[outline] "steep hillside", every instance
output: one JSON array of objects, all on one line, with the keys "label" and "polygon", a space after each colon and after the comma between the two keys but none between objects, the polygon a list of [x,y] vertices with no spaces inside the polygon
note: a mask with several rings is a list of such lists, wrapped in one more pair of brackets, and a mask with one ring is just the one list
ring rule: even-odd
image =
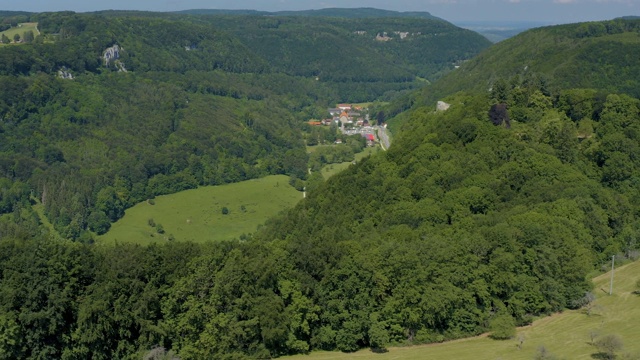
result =
[{"label": "steep hillside", "polygon": [[[436,344],[421,346],[406,346],[389,348],[386,353],[374,353],[370,348],[353,353],[345,353],[320,351],[310,354],[286,357],[287,360],[345,360],[369,358],[383,360],[411,360],[422,359],[445,360],[451,359],[464,360],[490,359],[499,358],[515,360],[550,359],[590,359],[609,356],[600,350],[596,344],[602,343],[612,335],[624,345],[621,349],[612,349],[617,358],[628,359],[637,359],[640,355],[640,345],[637,341],[637,323],[640,319],[640,300],[638,282],[640,278],[640,263],[638,261],[615,268],[613,297],[603,291],[592,291],[596,300],[579,309],[567,311],[538,319],[528,326],[518,328],[516,337],[508,340],[495,340],[485,335]],[[610,273],[604,273],[593,279],[595,289],[609,289]]]},{"label": "steep hillside", "polygon": [[541,95],[541,102],[531,106],[542,116],[526,124],[511,122],[511,129],[491,124],[488,114],[492,100],[482,95],[459,95],[446,99],[453,107],[439,114],[423,108],[412,113],[409,125],[395,140],[393,147],[383,156],[371,158],[330,179],[324,187],[266,229],[259,237],[269,242],[276,238],[294,264],[293,276],[323,310],[319,316],[317,337],[310,341],[318,347],[353,350],[361,346],[379,347],[379,342],[434,342],[483,332],[495,317],[506,314],[522,325],[532,316],[570,307],[591,287],[585,279],[589,269],[616,253],[631,254],[638,245],[633,234],[638,228],[638,192],[635,186],[639,167],[635,135],[638,101],[625,96],[608,95],[599,119],[591,119],[595,132],[588,140],[578,141],[578,128],[561,107],[554,107],[550,98]]}]

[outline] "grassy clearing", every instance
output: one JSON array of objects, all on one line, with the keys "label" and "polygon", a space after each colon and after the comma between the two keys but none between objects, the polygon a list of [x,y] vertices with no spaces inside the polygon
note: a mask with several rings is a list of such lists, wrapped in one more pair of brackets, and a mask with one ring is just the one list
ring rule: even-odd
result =
[{"label": "grassy clearing", "polygon": [[49,232],[53,238],[58,239],[62,239],[62,237],[55,229],[53,225],[49,220],[45,214],[44,210],[44,206],[38,198],[32,197],[32,200],[36,203],[32,207],[35,212],[36,212],[38,216],[40,221]]},{"label": "grassy clearing", "polygon": [[[229,240],[256,231],[257,227],[270,217],[285,209],[289,209],[302,199],[302,194],[289,185],[289,176],[278,175],[221,186],[210,186],[157,197],[154,206],[147,202],[142,202],[127,210],[124,217],[112,225],[110,231],[97,238],[98,243],[111,244],[118,242],[132,242],[142,244],[149,244],[165,241],[172,235],[178,240],[199,242]],[[150,218],[157,224],[161,224],[165,234],[159,234],[149,223]],[[226,216],[221,212],[224,206],[230,211]]]},{"label": "grassy clearing", "polygon": [[[432,360],[445,359],[500,359],[529,360],[534,359],[539,347],[543,346],[551,353],[562,359],[593,359],[598,350],[590,344],[592,331],[602,335],[616,334],[623,340],[624,348],[619,354],[630,354],[634,360],[640,356],[640,296],[632,293],[637,289],[636,284],[640,279],[640,260],[620,268],[615,271],[614,292],[612,296],[608,295],[610,272],[594,278],[597,309],[588,317],[584,310],[569,311],[543,318],[534,322],[531,326],[520,328],[515,339],[503,341],[492,340],[485,336],[459,340],[444,343],[419,346],[390,348],[388,352],[380,354],[365,350],[349,354],[334,352],[317,352],[307,355],[287,357],[286,360],[343,360],[354,359],[399,360],[428,359]],[[518,336],[524,336],[523,348],[518,350]]]},{"label": "grassy clearing", "polygon": [[[4,33],[12,42],[15,34],[19,34],[22,39],[24,33],[30,30],[33,31],[35,37],[40,34],[37,28],[38,23],[34,22],[32,23],[22,23],[17,26],[19,27],[14,27],[6,30],[0,33],[0,38]],[[1,42],[0,45],[4,45]]]},{"label": "grassy clearing", "polygon": [[[344,163],[329,164],[325,165],[321,170],[321,172],[325,180],[334,175],[344,170],[350,166],[353,162],[342,162]],[[358,161],[365,157],[376,153],[382,150],[377,146],[368,148],[359,153],[355,154],[355,160]]]}]

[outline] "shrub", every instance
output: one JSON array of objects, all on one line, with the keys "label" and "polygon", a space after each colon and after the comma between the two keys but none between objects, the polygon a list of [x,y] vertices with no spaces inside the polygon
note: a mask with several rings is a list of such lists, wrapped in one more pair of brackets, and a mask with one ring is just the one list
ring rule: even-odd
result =
[{"label": "shrub", "polygon": [[225,215],[229,214],[229,209],[226,207],[222,207],[221,211],[223,215]]},{"label": "shrub", "polygon": [[514,337],[516,333],[516,329],[515,322],[514,318],[508,314],[501,314],[503,315],[498,315],[493,319],[491,320],[490,325],[491,334],[490,337],[494,339],[501,340],[509,339]]},{"label": "shrub", "polygon": [[540,346],[537,350],[535,357],[534,355],[534,360],[556,360],[557,358],[556,356],[552,354],[547,350],[545,346]]},{"label": "shrub", "polygon": [[618,335],[612,335],[607,335],[602,337],[595,341],[595,345],[603,356],[607,359],[615,359],[616,356],[615,353],[623,349],[623,343],[621,339]]}]

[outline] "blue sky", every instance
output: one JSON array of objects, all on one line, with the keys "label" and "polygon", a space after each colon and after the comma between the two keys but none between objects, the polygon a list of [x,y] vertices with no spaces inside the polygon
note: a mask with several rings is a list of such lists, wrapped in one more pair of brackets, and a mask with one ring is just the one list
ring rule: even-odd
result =
[{"label": "blue sky", "polygon": [[127,10],[169,11],[200,8],[225,9],[253,9],[270,11],[314,9],[333,7],[371,7],[401,11],[426,11],[450,21],[539,21],[553,23],[560,23],[601,20],[627,15],[640,15],[640,0],[392,0],[248,0],[110,0],[106,1],[86,0],[36,0],[22,1],[0,0],[0,10],[19,10],[35,12],[69,10],[80,12],[110,9]]}]

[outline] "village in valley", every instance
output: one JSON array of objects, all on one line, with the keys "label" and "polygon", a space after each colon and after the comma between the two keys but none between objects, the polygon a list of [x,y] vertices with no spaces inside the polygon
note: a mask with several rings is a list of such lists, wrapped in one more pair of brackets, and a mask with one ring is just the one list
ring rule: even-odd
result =
[{"label": "village in valley", "polygon": [[[335,108],[328,108],[327,110],[329,117],[322,120],[311,120],[307,123],[312,126],[336,126],[339,132],[345,135],[360,135],[366,139],[367,146],[371,147],[379,142],[376,134],[378,130],[378,125],[371,124],[367,108],[362,106],[347,104],[337,104]],[[341,144],[342,140],[339,137],[334,143]],[[387,128],[386,124],[381,127]]]}]

